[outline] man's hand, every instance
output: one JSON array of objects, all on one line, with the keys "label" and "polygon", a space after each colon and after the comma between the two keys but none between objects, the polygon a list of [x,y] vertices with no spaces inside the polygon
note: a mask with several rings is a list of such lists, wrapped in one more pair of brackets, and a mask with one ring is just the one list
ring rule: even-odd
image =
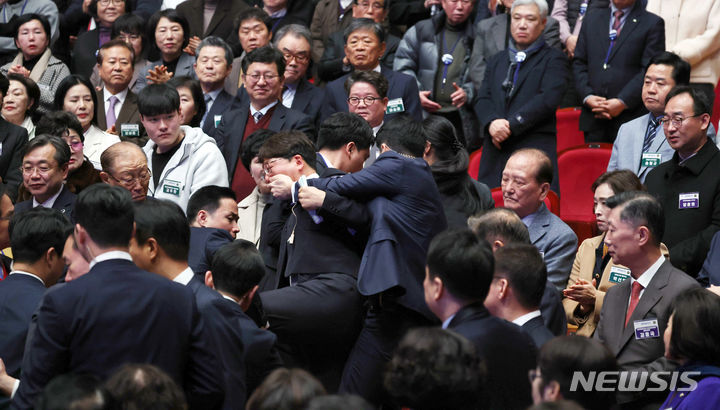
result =
[{"label": "man's hand", "polygon": [[189,42],[187,46],[183,49],[184,52],[192,56],[195,56],[195,52],[196,50],[198,45],[200,44],[201,40],[198,36],[192,36],[189,40]]},{"label": "man's hand", "polygon": [[92,0],[83,0],[82,6],[82,10],[84,14],[90,15],[89,8],[89,6],[92,2]]},{"label": "man's hand", "polygon": [[563,295],[568,298],[581,304],[586,306],[586,308],[594,307],[595,303],[597,290],[596,289],[596,281],[594,278],[591,283],[581,279],[579,279],[576,283],[563,291]]},{"label": "man's hand", "polygon": [[307,187],[301,187],[298,193],[298,201],[304,209],[308,210],[316,210],[322,206],[326,195],[326,192],[314,187],[309,186]]},{"label": "man's hand", "polygon": [[496,119],[491,122],[489,126],[489,132],[492,139],[492,143],[497,149],[501,149],[501,143],[510,137],[511,133],[509,121],[505,119]]},{"label": "man's hand", "polygon": [[430,113],[434,113],[441,108],[441,105],[433,101],[429,97],[431,91],[420,91],[419,94],[420,103],[424,110]]},{"label": "man's hand", "polygon": [[269,178],[269,184],[271,191],[272,195],[276,198],[282,200],[286,200],[290,199],[291,195],[291,188],[294,183],[290,177],[286,175],[279,174],[273,176]]},{"label": "man's hand", "polygon": [[8,72],[11,74],[16,74],[21,75],[26,78],[28,78],[30,74],[30,71],[25,68],[21,65],[14,65],[9,68]]},{"label": "man's hand", "polygon": [[465,91],[454,82],[453,81],[453,86],[456,90],[451,95],[452,103],[455,107],[459,108],[463,106],[467,100],[467,95]]},{"label": "man's hand", "polygon": [[614,118],[620,115],[627,107],[622,101],[616,98],[612,98],[605,101],[603,105],[604,105],[606,111],[611,118]]},{"label": "man's hand", "polygon": [[119,135],[118,134],[115,123],[114,125],[106,130],[107,133],[115,135]]},{"label": "man's hand", "polygon": [[160,84],[164,83],[168,81],[173,77],[173,73],[167,71],[167,66],[161,65],[150,69],[146,78],[150,83],[155,84]]},{"label": "man's hand", "polygon": [[566,39],[566,51],[569,57],[572,58],[574,57],[574,52],[577,44],[578,36],[574,35],[572,35]]},{"label": "man's hand", "polygon": [[12,392],[16,379],[8,375],[4,362],[0,358],[0,394],[1,394],[7,397],[11,396]]},{"label": "man's hand", "polygon": [[604,119],[610,119],[609,115],[604,104],[606,98],[598,96],[592,95],[586,99],[585,104],[590,108],[593,113],[595,118]]}]

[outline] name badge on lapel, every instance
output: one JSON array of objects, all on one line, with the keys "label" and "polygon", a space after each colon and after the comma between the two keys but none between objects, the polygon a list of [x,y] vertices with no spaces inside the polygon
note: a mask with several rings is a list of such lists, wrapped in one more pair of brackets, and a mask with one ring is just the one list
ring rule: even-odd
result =
[{"label": "name badge on lapel", "polygon": [[385,114],[391,114],[403,112],[405,111],[404,106],[404,104],[402,98],[394,98],[396,99],[389,100],[388,103]]},{"label": "name badge on lapel", "polygon": [[662,154],[656,153],[643,153],[642,155],[642,159],[641,163],[643,167],[654,167],[658,166],[661,162],[662,158]]},{"label": "name badge on lapel", "polygon": [[699,208],[699,192],[693,192],[689,193],[679,193],[679,209],[694,209]]},{"label": "name badge on lapel", "polygon": [[167,194],[176,196],[180,197],[180,181],[166,180],[163,185],[162,190],[162,192]]},{"label": "name badge on lapel", "polygon": [[610,273],[609,282],[617,284],[622,283],[630,277],[630,271],[629,269],[616,266],[612,266]]},{"label": "name badge on lapel", "polygon": [[137,124],[121,124],[120,127],[120,135],[123,137],[138,137],[140,136],[139,125]]},{"label": "name badge on lapel", "polygon": [[222,117],[222,115],[214,115],[214,125],[216,129],[219,125],[221,121]]},{"label": "name badge on lapel", "polygon": [[660,337],[660,333],[657,319],[651,319],[647,320],[639,320],[633,321],[634,330],[635,334],[635,339],[640,340]]}]

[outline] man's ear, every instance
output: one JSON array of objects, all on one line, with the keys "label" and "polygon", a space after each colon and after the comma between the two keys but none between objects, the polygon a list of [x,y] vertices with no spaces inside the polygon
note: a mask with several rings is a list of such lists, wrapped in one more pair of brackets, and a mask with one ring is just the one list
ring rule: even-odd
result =
[{"label": "man's ear", "polygon": [[345,145],[344,149],[347,157],[350,157],[353,152],[356,151],[357,151],[357,147],[355,143],[356,142],[350,141]]},{"label": "man's ear", "polygon": [[552,402],[562,400],[563,398],[558,381],[552,380],[545,386],[542,393],[544,401]]},{"label": "man's ear", "polygon": [[249,308],[256,293],[260,286],[256,285],[244,295],[241,298],[239,302],[240,306],[243,311],[247,311]]},{"label": "man's ear", "polygon": [[205,274],[205,285],[210,288],[213,289],[215,289],[213,280],[212,273],[209,269]]},{"label": "man's ear", "polygon": [[650,242],[650,233],[649,229],[645,226],[640,226],[637,228],[638,236],[638,245],[642,246]]},{"label": "man's ear", "polygon": [[58,253],[56,252],[54,247],[51,247],[46,250],[44,257],[45,263],[49,270],[51,270],[56,261],[58,257],[60,257]]},{"label": "man's ear", "polygon": [[100,171],[100,177],[103,183],[109,184],[110,175],[107,173],[103,171]]},{"label": "man's ear", "polygon": [[154,237],[150,237],[142,246],[147,247],[148,255],[151,261],[151,262],[155,262],[160,252],[160,248],[158,244],[156,239]]},{"label": "man's ear", "polygon": [[550,183],[544,182],[546,183],[541,184],[540,189],[541,189],[540,200],[540,201],[544,201],[548,194],[549,194],[550,188]]},{"label": "man's ear", "polygon": [[196,218],[196,222],[202,227],[206,227],[208,215],[207,211],[203,210],[199,210],[197,215]]}]

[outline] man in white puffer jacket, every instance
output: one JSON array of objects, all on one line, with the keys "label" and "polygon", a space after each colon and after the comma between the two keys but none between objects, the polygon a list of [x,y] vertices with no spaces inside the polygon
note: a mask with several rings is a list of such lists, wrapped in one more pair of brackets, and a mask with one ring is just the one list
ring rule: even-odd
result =
[{"label": "man in white puffer jacket", "polygon": [[150,139],[144,147],[152,177],[149,184],[148,195],[155,198],[169,200],[176,203],[185,211],[190,196],[199,189],[209,185],[228,186],[228,175],[224,159],[213,138],[206,135],[201,129],[181,125],[180,99],[176,90],[165,84],[152,84],[144,88],[138,96],[138,107],[143,125]]}]

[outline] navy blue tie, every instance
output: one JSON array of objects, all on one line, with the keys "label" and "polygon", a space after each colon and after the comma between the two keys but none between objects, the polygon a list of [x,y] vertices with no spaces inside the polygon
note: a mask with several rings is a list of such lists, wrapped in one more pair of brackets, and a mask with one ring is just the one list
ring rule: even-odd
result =
[{"label": "navy blue tie", "polygon": [[646,132],[644,139],[642,153],[647,153],[651,145],[657,132],[658,127],[660,123],[659,120],[651,117],[647,127]]}]

